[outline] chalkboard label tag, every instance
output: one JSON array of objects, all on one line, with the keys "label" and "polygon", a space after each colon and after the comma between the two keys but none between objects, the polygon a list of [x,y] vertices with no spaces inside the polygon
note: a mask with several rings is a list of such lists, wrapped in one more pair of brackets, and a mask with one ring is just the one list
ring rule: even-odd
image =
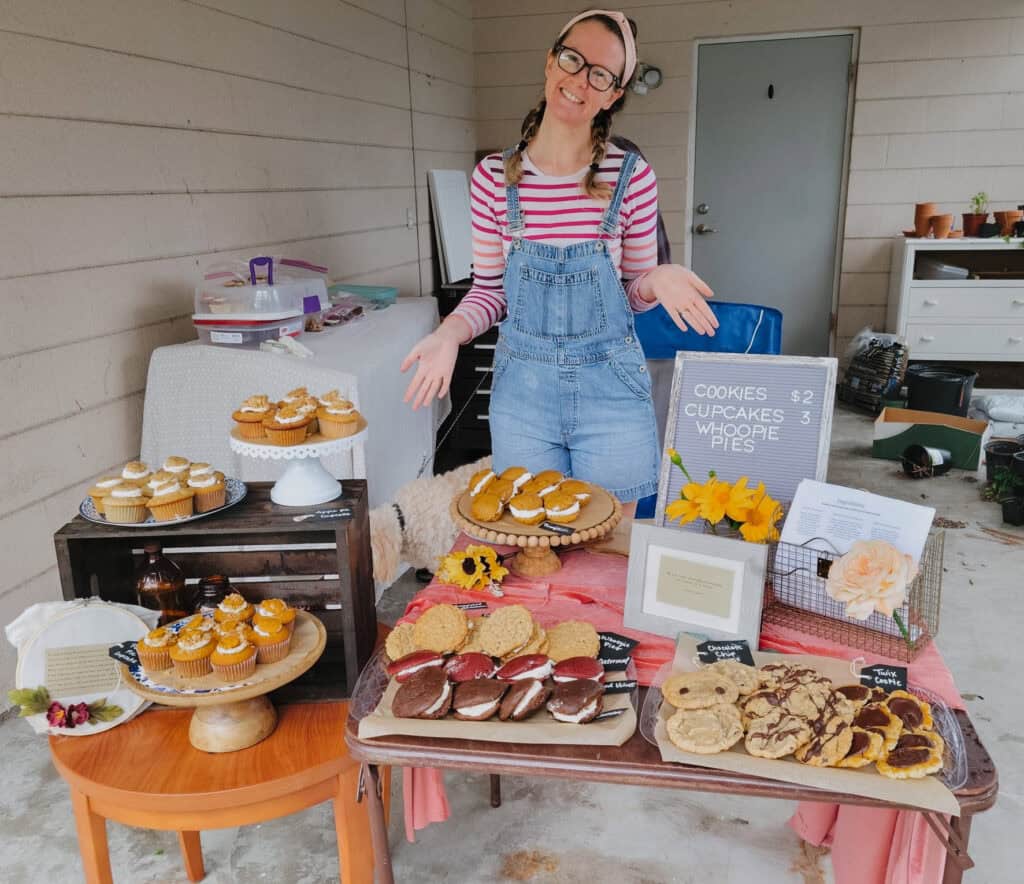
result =
[{"label": "chalkboard label tag", "polygon": [[629,654],[639,643],[639,641],[613,632],[604,631],[599,633],[601,645],[600,656],[617,657],[621,657]]},{"label": "chalkboard label tag", "polygon": [[628,666],[631,660],[631,656],[623,657],[600,657],[599,661],[606,671],[624,671]]},{"label": "chalkboard label tag", "polygon": [[119,662],[132,666],[139,664],[139,659],[137,654],[135,641],[127,641],[120,644],[113,646],[108,649],[108,655],[112,658]]},{"label": "chalkboard label tag", "polygon": [[454,606],[464,611],[469,610],[476,610],[487,609],[488,607],[487,602],[476,602],[459,603]]},{"label": "chalkboard label tag", "polygon": [[618,694],[631,692],[637,688],[637,682],[634,678],[629,680],[619,680],[606,683],[604,693],[607,694]]},{"label": "chalkboard label tag", "polygon": [[606,710],[598,714],[592,721],[600,721],[617,717],[621,715],[626,711],[625,708],[618,708],[616,709]]},{"label": "chalkboard label tag", "polygon": [[570,526],[548,521],[544,521],[539,524],[543,529],[562,536],[567,536],[573,534],[575,529]]},{"label": "chalkboard label tag", "polygon": [[713,641],[708,640],[697,646],[700,662],[708,664],[723,660],[735,660],[741,663],[752,667],[756,666],[747,640]]},{"label": "chalkboard label tag", "polygon": [[868,687],[877,687],[889,693],[895,690],[907,690],[907,667],[902,667],[877,664],[863,668],[859,675],[861,682]]}]

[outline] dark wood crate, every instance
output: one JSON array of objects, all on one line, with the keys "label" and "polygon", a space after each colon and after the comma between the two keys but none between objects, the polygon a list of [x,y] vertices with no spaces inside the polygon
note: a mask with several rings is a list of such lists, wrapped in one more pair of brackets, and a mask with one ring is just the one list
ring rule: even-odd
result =
[{"label": "dark wood crate", "polygon": [[[341,498],[313,507],[280,507],[270,500],[271,483],[248,483],[247,498],[232,508],[200,520],[145,529],[135,527],[93,523],[78,516],[53,535],[64,598],[96,596],[109,601],[137,603],[133,577],[144,557],[143,546],[150,541],[160,542],[165,555],[181,568],[192,586],[199,578],[221,573],[229,577],[233,587],[251,602],[277,596],[320,617],[328,632],[327,645],[322,658],[310,671],[275,694],[278,699],[339,699],[351,696],[357,677],[373,651],[377,634],[366,480],[345,480]],[[296,522],[294,516],[320,509],[349,508],[351,515],[327,521],[311,520]]]}]

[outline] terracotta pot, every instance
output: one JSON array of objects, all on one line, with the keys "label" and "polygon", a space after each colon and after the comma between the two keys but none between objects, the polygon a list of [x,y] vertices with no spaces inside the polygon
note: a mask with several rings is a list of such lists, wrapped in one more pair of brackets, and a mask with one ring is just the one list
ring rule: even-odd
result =
[{"label": "terracotta pot", "polygon": [[930,221],[930,225],[934,238],[939,239],[944,239],[948,237],[953,223],[953,214],[939,214],[931,216]]},{"label": "terracotta pot", "polygon": [[967,237],[977,237],[981,225],[987,221],[988,213],[981,214],[979,213],[963,213],[962,216],[963,235]]},{"label": "terracotta pot", "polygon": [[937,213],[937,204],[928,202],[930,203],[918,203],[915,207],[915,231],[918,237],[922,237],[927,236],[930,224],[930,218]]},{"label": "terracotta pot", "polygon": [[1022,212],[1018,210],[1009,210],[994,213],[996,220],[1000,227],[1000,236],[1012,236],[1014,226],[1022,217]]}]

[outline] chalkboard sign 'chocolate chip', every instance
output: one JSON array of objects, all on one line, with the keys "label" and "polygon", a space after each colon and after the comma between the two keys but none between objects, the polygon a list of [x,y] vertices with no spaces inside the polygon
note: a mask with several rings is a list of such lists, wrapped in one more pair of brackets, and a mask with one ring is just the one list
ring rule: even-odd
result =
[{"label": "chalkboard sign 'chocolate chip'", "polygon": [[748,666],[754,667],[755,663],[747,640],[719,641],[713,641],[709,640],[702,643],[697,646],[699,658],[702,663],[710,664],[722,660],[735,660]]},{"label": "chalkboard sign 'chocolate chip'", "polygon": [[889,693],[896,690],[905,691],[907,686],[907,668],[905,667],[877,664],[863,668],[859,674],[860,682],[869,687],[877,687]]}]

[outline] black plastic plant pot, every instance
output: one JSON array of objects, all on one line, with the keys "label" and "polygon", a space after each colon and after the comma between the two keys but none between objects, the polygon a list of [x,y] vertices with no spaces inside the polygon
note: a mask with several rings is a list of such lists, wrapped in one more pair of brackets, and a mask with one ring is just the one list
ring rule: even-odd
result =
[{"label": "black plastic plant pot", "polygon": [[1024,443],[1010,439],[998,439],[988,442],[985,447],[986,471],[986,480],[990,482],[994,480],[996,471],[1001,467],[1011,467],[1011,462],[1014,455],[1019,452],[1024,451]]},{"label": "black plastic plant pot", "polygon": [[1024,451],[1018,451],[1012,455],[1010,466],[1011,472],[1020,480],[1021,484],[1024,484]]},{"label": "black plastic plant pot", "polygon": [[902,452],[901,459],[904,472],[911,478],[916,479],[929,478],[947,473],[952,465],[952,454],[947,450],[914,444],[909,446]]},{"label": "black plastic plant pot", "polygon": [[1003,522],[1016,526],[1020,526],[1024,525],[1024,498],[1018,497],[1013,497],[1001,500]]}]

